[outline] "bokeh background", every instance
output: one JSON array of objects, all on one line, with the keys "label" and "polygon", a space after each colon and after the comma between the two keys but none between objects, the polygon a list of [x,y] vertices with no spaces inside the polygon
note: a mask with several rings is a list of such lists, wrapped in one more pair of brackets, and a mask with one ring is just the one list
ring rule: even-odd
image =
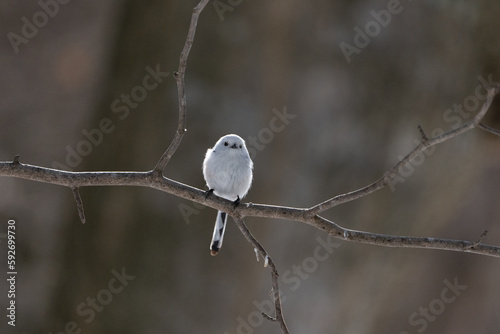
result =
[{"label": "bokeh background", "polygon": [[[188,133],[165,171],[167,177],[204,189],[201,166],[206,149],[225,133],[238,133],[254,149],[255,179],[246,201],[304,207],[373,182],[417,144],[419,123],[429,133],[451,129],[470,119],[482,101],[482,80],[500,80],[500,2],[496,1],[349,1],[211,1],[201,16],[187,67]],[[270,271],[257,261],[252,248],[230,221],[221,254],[211,258],[208,248],[216,212],[152,189],[125,187],[98,187],[81,189],[88,223],[81,225],[70,189],[6,177],[0,178],[0,232],[5,234],[8,219],[17,221],[17,327],[6,326],[6,235],[1,233],[1,333],[281,333],[278,326],[262,319],[256,305],[269,305]],[[20,154],[21,162],[50,167],[64,165],[72,171],[151,170],[173,137],[177,120],[177,94],[174,76],[162,74],[151,91],[144,89],[144,81],[152,70],[175,72],[196,1],[135,0],[73,1],[63,4],[49,0],[2,1],[0,5],[0,160],[7,161]],[[326,253],[327,236],[312,227],[297,222],[247,218],[249,228],[271,254],[282,274],[283,308],[291,333],[494,333],[500,325],[500,260],[477,255],[429,250],[396,249],[330,240],[332,253]],[[486,243],[500,245],[500,137],[475,129],[436,148],[401,174],[404,180],[364,198],[329,210],[324,216],[345,227],[379,233],[475,240],[487,229]],[[94,136],[95,144],[85,146],[86,131],[95,134],[103,119],[108,119],[109,133]],[[356,46],[355,35],[369,27],[369,41],[357,36],[358,50],[347,59],[340,45]],[[500,111],[496,101],[485,122],[500,129]],[[112,272],[134,276],[121,286]],[[285,112],[295,117],[281,124],[276,115]],[[79,147],[81,160],[66,155]],[[379,13],[389,7],[393,12],[389,18]],[[40,27],[31,30],[26,22],[36,21]],[[385,21],[379,24],[372,11]],[[458,291],[446,286],[460,284]]]}]

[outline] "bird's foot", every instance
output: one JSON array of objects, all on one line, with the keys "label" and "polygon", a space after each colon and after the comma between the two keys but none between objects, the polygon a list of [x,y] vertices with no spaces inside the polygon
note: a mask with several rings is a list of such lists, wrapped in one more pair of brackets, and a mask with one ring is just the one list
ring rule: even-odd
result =
[{"label": "bird's foot", "polygon": [[214,191],[214,189],[210,189],[206,191],[205,192],[205,199],[207,199]]},{"label": "bird's foot", "polygon": [[237,198],[233,203],[233,207],[236,208],[240,203],[240,199],[238,195]]}]

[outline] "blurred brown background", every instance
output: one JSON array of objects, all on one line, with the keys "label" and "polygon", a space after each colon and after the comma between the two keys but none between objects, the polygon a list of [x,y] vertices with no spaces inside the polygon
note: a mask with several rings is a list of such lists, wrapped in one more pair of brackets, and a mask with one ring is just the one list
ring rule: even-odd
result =
[{"label": "blurred brown background", "polygon": [[[165,171],[166,176],[203,189],[201,165],[205,151],[223,134],[238,133],[254,149],[255,179],[246,201],[304,207],[373,182],[416,145],[418,123],[429,133],[458,126],[471,118],[482,102],[482,83],[478,78],[500,80],[500,3],[496,1],[287,1],[221,1],[211,2],[202,13],[187,68],[188,130],[180,147]],[[278,326],[262,319],[256,305],[269,305],[270,271],[255,261],[254,251],[231,222],[222,249],[218,257],[211,257],[208,248],[216,212],[152,189],[124,187],[98,187],[81,189],[88,223],[81,225],[70,189],[10,178],[0,178],[0,232],[5,234],[8,219],[17,221],[17,321],[14,329],[1,320],[2,333],[191,333],[281,333]],[[195,1],[70,1],[4,1],[0,5],[0,160],[11,160],[20,153],[21,162],[50,167],[64,165],[73,171],[100,170],[151,170],[173,137],[177,119],[177,89],[171,72],[176,71]],[[248,226],[273,257],[281,272],[285,317],[292,333],[494,333],[500,325],[500,260],[468,254],[426,250],[394,249],[337,241],[329,249],[327,236],[309,226],[295,222],[248,218]],[[477,240],[484,230],[490,231],[483,242],[500,245],[500,138],[476,129],[436,148],[413,168],[401,172],[404,180],[369,196],[328,211],[325,216],[346,227],[380,233]],[[495,103],[485,122],[500,129],[500,110]],[[0,268],[6,268],[6,235],[1,235]],[[5,273],[2,269],[1,309],[7,306]],[[347,60],[340,45],[357,47]],[[285,111],[294,117],[281,124],[276,117]]]}]

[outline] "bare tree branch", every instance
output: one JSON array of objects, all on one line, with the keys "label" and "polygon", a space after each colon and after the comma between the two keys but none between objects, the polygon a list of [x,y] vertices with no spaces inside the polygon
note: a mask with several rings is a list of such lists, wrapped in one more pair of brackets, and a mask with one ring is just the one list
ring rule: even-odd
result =
[{"label": "bare tree branch", "polygon": [[154,173],[162,173],[171,158],[181,143],[184,133],[187,131],[186,126],[187,106],[186,99],[185,85],[184,81],[187,64],[187,60],[192,46],[196,30],[198,19],[200,14],[208,2],[208,0],[201,0],[199,4],[194,8],[186,41],[180,56],[179,67],[177,72],[174,72],[174,76],[176,80],[178,92],[179,110],[179,115],[178,126],[174,137],[170,145],[161,157],[154,169]]},{"label": "bare tree branch", "polygon": [[[372,193],[386,186],[396,175],[399,169],[406,165],[428,148],[444,142],[473,129],[478,126],[484,129],[487,127],[479,125],[482,119],[490,107],[493,100],[500,90],[500,85],[498,83],[488,89],[487,97],[481,109],[472,120],[459,127],[432,138],[427,138],[422,128],[419,125],[419,130],[422,136],[422,142],[413,150],[382,176],[380,179],[369,185],[354,191],[336,196],[310,208],[308,213],[312,216],[329,209],[340,204],[354,200]],[[496,131],[491,131],[488,127],[488,131],[497,134]]]},{"label": "bare tree branch", "polygon": [[457,240],[401,236],[395,236],[351,230],[342,227],[329,220],[317,215],[311,215],[309,209],[258,204],[244,203],[235,208],[232,202],[216,196],[205,197],[205,191],[180,183],[157,174],[152,171],[144,172],[71,172],[12,162],[0,162],[0,176],[7,176],[65,186],[71,188],[89,186],[139,186],[152,188],[223,211],[234,217],[250,217],[273,218],[303,222],[319,229],[337,238],[349,241],[389,247],[424,248],[472,253],[491,256],[500,258],[500,246],[477,244],[477,242]]},{"label": "bare tree branch", "polygon": [[264,317],[274,322],[278,322],[280,326],[283,333],[288,334],[289,332],[284,319],[282,310],[280,293],[278,280],[279,274],[276,266],[271,258],[267,252],[251,233],[245,224],[243,219],[237,216],[233,216],[236,224],[242,233],[249,242],[253,245],[256,250],[262,257],[265,261],[265,265],[268,264],[271,269],[272,281],[272,291],[275,308],[275,315],[274,317],[265,313],[262,313]]}]

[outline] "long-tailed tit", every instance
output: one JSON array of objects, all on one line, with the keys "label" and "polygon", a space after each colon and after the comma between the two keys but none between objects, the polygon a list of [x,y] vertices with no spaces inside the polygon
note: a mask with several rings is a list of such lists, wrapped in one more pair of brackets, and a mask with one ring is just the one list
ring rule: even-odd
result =
[{"label": "long-tailed tit", "polygon": [[[250,188],[253,176],[252,174],[253,164],[243,139],[237,135],[233,134],[229,134],[220,138],[216,143],[213,148],[207,150],[203,164],[203,174],[208,187],[207,196],[213,192],[218,196],[233,201],[236,206],[247,193]],[[226,226],[227,216],[225,212],[218,211],[213,234],[212,240],[210,244],[211,255],[216,256],[221,247]]]}]

